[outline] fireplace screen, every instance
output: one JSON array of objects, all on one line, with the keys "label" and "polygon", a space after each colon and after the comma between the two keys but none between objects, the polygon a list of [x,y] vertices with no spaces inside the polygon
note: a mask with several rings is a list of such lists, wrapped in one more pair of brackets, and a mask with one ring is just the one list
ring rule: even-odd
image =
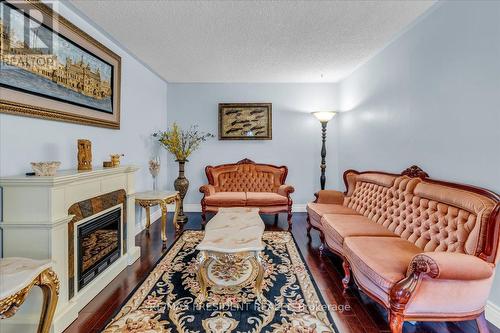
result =
[{"label": "fireplace screen", "polygon": [[78,250],[78,289],[82,288],[86,285],[102,272],[120,257],[121,239],[121,207],[88,221],[78,226],[77,238]]}]

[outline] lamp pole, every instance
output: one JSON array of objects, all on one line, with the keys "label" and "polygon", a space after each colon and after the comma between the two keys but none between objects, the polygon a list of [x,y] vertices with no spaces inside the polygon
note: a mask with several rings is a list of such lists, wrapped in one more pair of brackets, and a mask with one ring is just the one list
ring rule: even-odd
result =
[{"label": "lamp pole", "polygon": [[320,168],[321,172],[320,181],[321,190],[325,190],[326,178],[326,134],[328,121],[332,119],[336,114],[336,112],[330,111],[321,111],[311,113],[320,121],[322,128],[322,136],[321,161]]},{"label": "lamp pole", "polygon": [[321,122],[322,128],[322,139],[321,158],[321,162],[320,166],[321,172],[320,180],[321,190],[325,190],[326,177],[325,173],[326,167],[326,136],[327,124],[326,120]]}]

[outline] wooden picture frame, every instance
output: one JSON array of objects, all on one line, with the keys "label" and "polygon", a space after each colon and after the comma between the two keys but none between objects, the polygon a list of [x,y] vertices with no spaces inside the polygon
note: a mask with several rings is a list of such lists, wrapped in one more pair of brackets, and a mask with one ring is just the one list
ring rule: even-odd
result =
[{"label": "wooden picture frame", "polygon": [[219,140],[272,140],[272,103],[219,103]]},{"label": "wooden picture frame", "polygon": [[36,0],[1,0],[0,33],[2,40],[0,52],[0,69],[2,73],[0,80],[0,113],[55,120],[116,129],[120,129],[120,91],[121,57],[116,54],[57,13],[48,5]]}]

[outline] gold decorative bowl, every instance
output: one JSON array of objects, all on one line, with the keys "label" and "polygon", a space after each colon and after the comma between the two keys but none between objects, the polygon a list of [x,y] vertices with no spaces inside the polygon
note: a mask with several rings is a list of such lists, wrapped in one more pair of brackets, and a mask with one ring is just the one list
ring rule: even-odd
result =
[{"label": "gold decorative bowl", "polygon": [[62,162],[56,161],[51,161],[47,162],[31,162],[31,164],[32,168],[35,173],[36,176],[54,176],[61,163]]}]

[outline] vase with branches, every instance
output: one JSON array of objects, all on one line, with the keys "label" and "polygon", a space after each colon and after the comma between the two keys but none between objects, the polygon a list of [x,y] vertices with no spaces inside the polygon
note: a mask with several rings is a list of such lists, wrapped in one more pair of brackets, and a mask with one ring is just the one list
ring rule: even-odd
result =
[{"label": "vase with branches", "polygon": [[174,155],[179,166],[179,174],[177,178],[174,182],[174,188],[178,191],[181,198],[178,217],[178,222],[186,222],[187,218],[183,210],[183,200],[189,188],[189,181],[185,176],[185,163],[188,162],[188,158],[193,152],[199,148],[201,144],[210,138],[214,138],[214,135],[210,133],[199,131],[198,126],[192,126],[187,129],[182,129],[177,123],[173,123],[166,131],[160,131],[153,133],[153,137],[157,139],[160,144],[169,152]]}]

